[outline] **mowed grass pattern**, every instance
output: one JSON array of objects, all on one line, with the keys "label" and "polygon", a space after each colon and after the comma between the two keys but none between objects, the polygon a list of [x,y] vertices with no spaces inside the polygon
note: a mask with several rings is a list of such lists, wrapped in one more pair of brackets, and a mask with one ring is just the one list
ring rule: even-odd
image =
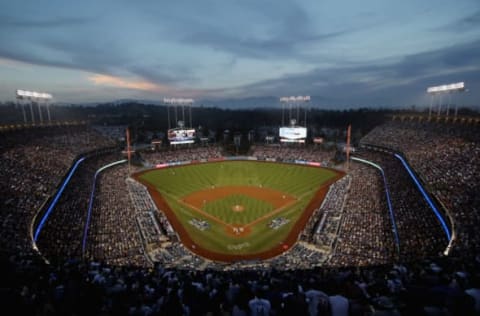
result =
[{"label": "mowed grass pattern", "polygon": [[[274,210],[273,205],[267,202],[244,195],[233,194],[227,197],[206,203],[203,210],[229,224],[247,224],[262,216],[271,212]],[[244,207],[244,211],[236,212],[231,209],[235,205],[240,205]]]},{"label": "mowed grass pattern", "polygon": [[[263,252],[279,245],[286,237],[318,189],[326,182],[338,176],[337,172],[329,169],[310,167],[299,165],[249,161],[225,161],[182,166],[178,167],[153,170],[140,175],[140,179],[153,185],[163,197],[195,243],[211,251],[229,254],[253,254]],[[227,233],[224,225],[212,220],[181,202],[182,198],[192,193],[210,188],[225,186],[249,186],[270,188],[294,196],[298,200],[271,217],[259,222],[252,227],[249,235],[242,237],[233,236]],[[201,207],[204,211],[226,223],[235,224],[247,224],[258,218],[272,211],[273,207],[268,202],[246,196],[233,194],[230,196],[222,198],[217,201],[210,201],[208,207]],[[268,225],[272,219],[278,217],[284,217],[290,222],[276,230],[271,229]],[[188,223],[193,218],[207,221],[210,225],[209,229],[201,231]],[[230,208],[235,204],[242,204],[245,208],[244,212],[235,212]]]}]

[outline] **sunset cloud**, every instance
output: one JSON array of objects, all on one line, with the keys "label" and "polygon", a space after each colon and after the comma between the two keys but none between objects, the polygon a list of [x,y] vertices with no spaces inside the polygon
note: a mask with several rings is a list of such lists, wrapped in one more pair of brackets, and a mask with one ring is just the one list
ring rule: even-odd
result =
[{"label": "sunset cloud", "polygon": [[114,87],[145,91],[162,92],[166,92],[171,89],[167,86],[158,84],[143,80],[134,80],[122,78],[117,76],[113,76],[100,74],[95,74],[87,78],[96,85],[100,85]]},{"label": "sunset cloud", "polygon": [[[464,80],[469,87],[480,86],[479,58],[480,54],[480,14],[478,0],[437,0],[434,7],[427,1],[408,0],[395,2],[376,0],[360,5],[354,0],[341,1],[327,0],[282,1],[268,0],[222,1],[210,0],[186,2],[180,1],[125,1],[120,4],[114,0],[97,1],[92,6],[81,1],[65,6],[61,0],[43,1],[1,1],[0,7],[0,102],[15,99],[14,89],[21,88],[50,92],[61,102],[92,102],[123,98],[144,100],[172,97],[202,99],[242,98],[251,96],[316,95],[330,104],[346,106],[393,106],[425,103],[425,87]],[[461,97],[464,104],[478,104],[480,89],[471,89]]]}]

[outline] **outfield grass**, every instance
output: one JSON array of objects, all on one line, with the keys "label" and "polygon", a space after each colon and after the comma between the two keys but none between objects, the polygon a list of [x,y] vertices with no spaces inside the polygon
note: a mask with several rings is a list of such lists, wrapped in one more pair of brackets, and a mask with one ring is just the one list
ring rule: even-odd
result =
[{"label": "outfield grass", "polygon": [[[195,244],[213,252],[229,254],[253,254],[263,252],[277,246],[284,240],[317,191],[322,185],[338,176],[337,172],[329,169],[310,167],[300,165],[244,161],[229,161],[189,165],[171,168],[152,170],[142,174],[138,179],[155,187],[168,204]],[[211,188],[236,187],[241,186],[273,189],[296,199],[284,207],[275,207],[272,202],[233,191],[231,195],[209,200],[198,210],[181,201],[190,194]],[[248,226],[250,231],[248,235],[239,237],[227,232],[229,226]],[[209,222],[210,228],[203,231],[188,223],[193,219],[203,220]],[[275,230],[269,227],[271,220],[279,217],[287,219],[288,223]],[[237,204],[243,206],[244,210],[240,212],[234,212],[231,207]],[[251,223],[263,217],[263,219],[253,224]],[[269,216],[269,214],[276,211],[279,213]]]}]

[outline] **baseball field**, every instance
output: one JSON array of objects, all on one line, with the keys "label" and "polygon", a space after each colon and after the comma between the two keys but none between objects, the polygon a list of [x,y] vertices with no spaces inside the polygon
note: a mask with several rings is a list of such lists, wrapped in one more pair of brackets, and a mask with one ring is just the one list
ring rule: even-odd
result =
[{"label": "baseball field", "polygon": [[340,172],[330,169],[301,165],[254,161],[220,161],[149,170],[136,174],[135,178],[147,187],[158,208],[165,214],[187,248],[204,257],[214,260],[228,262],[242,260],[266,259],[277,255],[289,249],[296,241],[298,236],[315,208],[320,205],[328,190],[329,185],[343,176]]}]

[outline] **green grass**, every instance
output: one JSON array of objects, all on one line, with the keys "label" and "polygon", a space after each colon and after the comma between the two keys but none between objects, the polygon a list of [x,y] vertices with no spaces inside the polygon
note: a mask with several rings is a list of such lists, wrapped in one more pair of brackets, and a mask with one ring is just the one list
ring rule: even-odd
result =
[{"label": "green grass", "polygon": [[[223,198],[206,203],[203,209],[208,213],[225,222],[231,224],[248,224],[261,216],[269,213],[274,210],[274,206],[267,202],[244,195],[234,194]],[[236,212],[232,211],[232,205],[241,205],[244,207],[244,211],[240,212]]]},{"label": "green grass", "polygon": [[[336,171],[320,168],[314,168],[300,165],[258,162],[252,161],[229,161],[189,165],[165,169],[152,170],[141,175],[140,179],[153,185],[164,198],[195,243],[211,251],[228,254],[253,254],[262,252],[275,247],[284,240],[320,186],[338,175]],[[243,237],[235,237],[226,233],[225,226],[212,220],[180,202],[182,198],[194,192],[207,189],[212,187],[235,186],[260,186],[273,189],[295,197],[299,199],[278,213],[254,225],[250,234]],[[264,215],[273,211],[275,207],[267,201],[240,194],[233,194],[207,203],[201,208],[207,213],[226,223],[245,225]],[[211,226],[209,230],[202,231],[187,223],[193,218],[206,220]],[[277,217],[283,217],[290,220],[289,223],[276,230],[267,227],[271,220]],[[233,212],[231,206],[239,203],[245,207],[244,212]],[[240,249],[233,249],[240,244],[248,245]]]}]

